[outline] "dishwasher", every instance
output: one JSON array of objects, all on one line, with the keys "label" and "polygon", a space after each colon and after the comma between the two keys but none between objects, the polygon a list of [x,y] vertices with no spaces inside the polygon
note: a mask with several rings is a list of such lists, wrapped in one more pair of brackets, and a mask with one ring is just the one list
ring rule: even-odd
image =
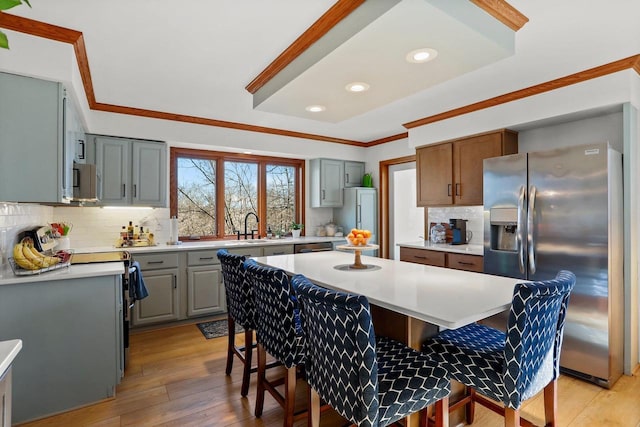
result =
[{"label": "dishwasher", "polygon": [[294,244],[294,253],[303,253],[316,252],[329,251],[333,250],[333,246],[332,242],[318,242],[314,243],[310,243]]}]

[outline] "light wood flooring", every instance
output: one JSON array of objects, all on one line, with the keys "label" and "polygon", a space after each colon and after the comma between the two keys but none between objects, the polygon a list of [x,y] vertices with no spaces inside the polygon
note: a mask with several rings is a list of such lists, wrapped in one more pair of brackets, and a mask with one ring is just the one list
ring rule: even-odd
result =
[{"label": "light wood flooring", "polygon": [[[206,340],[194,324],[131,334],[130,361],[122,383],[118,386],[116,398],[86,407],[23,425],[28,426],[176,426],[185,427],[208,426],[227,426],[242,427],[259,426],[274,427],[282,425],[282,410],[268,394],[265,398],[264,414],[261,419],[256,419],[253,414],[255,399],[255,374],[247,398],[240,397],[241,365],[236,359],[231,377],[224,374],[226,358],[226,337]],[[601,427],[605,426],[640,427],[640,370],[633,376],[623,376],[610,391],[567,376],[561,377],[559,384],[559,425],[569,427]],[[543,416],[542,396],[536,396],[523,406],[523,415],[541,425]],[[502,425],[502,419],[497,415],[477,405],[475,427],[493,427]],[[322,426],[339,426],[343,424],[335,414],[323,413]],[[306,426],[306,421],[299,421],[296,426]],[[300,399],[304,404],[305,394],[302,390]]]}]

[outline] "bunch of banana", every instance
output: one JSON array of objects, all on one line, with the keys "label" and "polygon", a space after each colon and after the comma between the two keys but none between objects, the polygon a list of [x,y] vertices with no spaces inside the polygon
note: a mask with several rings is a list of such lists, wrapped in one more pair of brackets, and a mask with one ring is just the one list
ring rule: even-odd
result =
[{"label": "bunch of banana", "polygon": [[34,248],[32,239],[26,238],[14,246],[13,255],[14,260],[17,265],[24,269],[31,270],[35,270],[52,266],[61,261],[58,257],[47,256],[39,252]]}]

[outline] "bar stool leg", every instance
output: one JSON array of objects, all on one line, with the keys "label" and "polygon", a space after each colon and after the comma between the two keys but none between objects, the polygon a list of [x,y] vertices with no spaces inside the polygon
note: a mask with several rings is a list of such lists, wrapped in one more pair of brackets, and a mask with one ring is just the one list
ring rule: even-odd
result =
[{"label": "bar stool leg", "polygon": [[252,364],[253,342],[253,329],[245,329],[244,336],[244,364],[242,385],[241,390],[241,394],[243,397],[247,395],[250,383],[250,376]]},{"label": "bar stool leg", "polygon": [[230,375],[232,370],[233,364],[234,351],[235,343],[235,320],[228,314],[228,345],[227,354],[226,369],[225,371],[226,375]]},{"label": "bar stool leg", "polygon": [[321,413],[320,404],[320,396],[313,388],[309,386],[309,397],[308,410],[307,427],[319,427],[320,421],[320,411]]},{"label": "bar stool leg", "polygon": [[557,380],[554,380],[547,385],[544,389],[544,396],[545,418],[545,427],[557,427]]},{"label": "bar stool leg", "polygon": [[505,427],[520,427],[520,415],[519,410],[513,409],[514,408],[505,407],[505,415],[504,413],[505,421]]},{"label": "bar stool leg", "polygon": [[285,412],[284,427],[292,427],[293,423],[295,407],[295,394],[297,378],[297,369],[294,365],[293,367],[287,369],[284,387],[285,387],[284,404],[285,402],[284,408]]},{"label": "bar stool leg", "polygon": [[257,375],[257,388],[256,397],[255,416],[259,418],[262,415],[264,403],[265,387],[264,383],[265,381],[266,359],[266,351],[262,345],[259,342],[257,345],[257,356],[258,360]]}]

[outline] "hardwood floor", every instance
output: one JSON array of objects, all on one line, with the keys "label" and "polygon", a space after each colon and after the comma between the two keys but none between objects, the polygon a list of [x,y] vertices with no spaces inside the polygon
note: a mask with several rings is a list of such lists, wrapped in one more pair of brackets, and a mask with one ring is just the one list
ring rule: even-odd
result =
[{"label": "hardwood floor", "polygon": [[[192,427],[200,426],[273,427],[282,426],[282,410],[270,396],[266,395],[263,417],[257,420],[253,414],[255,399],[255,374],[247,398],[240,398],[241,364],[235,361],[231,377],[224,374],[226,358],[226,337],[206,340],[194,324],[175,327],[131,334],[130,358],[126,373],[114,399],[23,425],[31,426],[169,426]],[[640,427],[640,370],[635,375],[622,377],[610,391],[567,376],[561,377],[559,384],[559,425],[569,427],[601,427],[605,426]],[[522,415],[539,424],[543,423],[543,396],[538,395],[523,406]],[[502,419],[497,415],[477,405],[475,427],[493,427],[502,425]],[[322,413],[322,426],[338,426],[344,424],[336,414]],[[305,390],[300,390],[300,400],[303,405],[306,399]],[[299,421],[296,426],[305,426],[307,421]]]}]

